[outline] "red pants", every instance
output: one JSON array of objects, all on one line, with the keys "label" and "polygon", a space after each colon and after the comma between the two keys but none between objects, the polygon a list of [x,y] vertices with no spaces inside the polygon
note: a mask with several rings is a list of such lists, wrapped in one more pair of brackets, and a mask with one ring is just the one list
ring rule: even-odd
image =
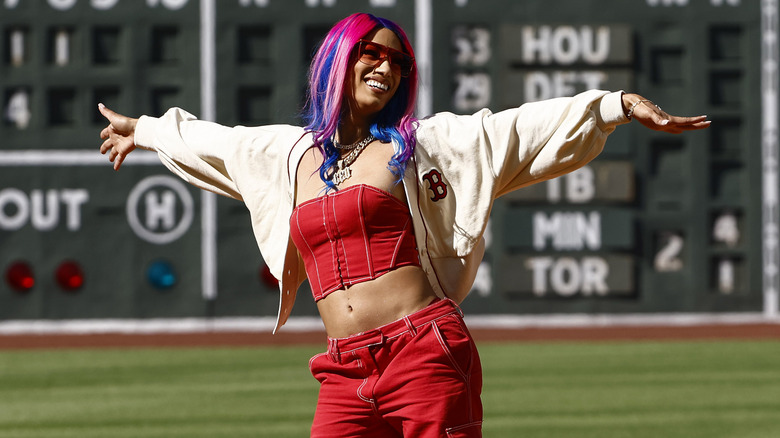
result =
[{"label": "red pants", "polygon": [[310,362],[311,372],[321,384],[318,403],[312,428],[312,437],[407,437],[422,438],[445,437],[481,437],[482,409],[480,397],[482,383],[481,366],[476,348],[464,323],[458,306],[450,300],[437,300],[427,307],[397,321],[373,330],[346,338],[329,339],[328,351],[313,357]]}]

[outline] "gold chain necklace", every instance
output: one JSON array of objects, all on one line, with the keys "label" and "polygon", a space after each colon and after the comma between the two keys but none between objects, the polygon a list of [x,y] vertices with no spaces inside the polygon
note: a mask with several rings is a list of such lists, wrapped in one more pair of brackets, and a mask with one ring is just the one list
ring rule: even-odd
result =
[{"label": "gold chain necklace", "polygon": [[350,167],[355,161],[364,148],[376,138],[370,134],[367,138],[357,143],[355,147],[344,157],[337,161],[337,169],[332,178],[332,180],[335,185],[339,185],[348,179],[352,176],[352,170]]}]

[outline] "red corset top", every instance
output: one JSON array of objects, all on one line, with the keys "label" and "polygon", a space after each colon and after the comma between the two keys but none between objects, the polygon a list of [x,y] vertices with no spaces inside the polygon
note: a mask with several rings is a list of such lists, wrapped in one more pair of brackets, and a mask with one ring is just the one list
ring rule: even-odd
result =
[{"label": "red corset top", "polygon": [[365,184],[359,184],[303,202],[294,209],[290,218],[291,236],[303,259],[315,302],[333,292],[358,283],[374,279],[396,268],[407,265],[420,265],[413,232],[412,219],[407,207],[390,193]]}]

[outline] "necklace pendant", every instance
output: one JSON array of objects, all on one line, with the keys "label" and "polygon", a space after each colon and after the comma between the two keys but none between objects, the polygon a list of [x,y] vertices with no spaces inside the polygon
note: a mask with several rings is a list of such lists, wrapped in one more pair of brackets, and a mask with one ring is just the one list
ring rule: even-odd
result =
[{"label": "necklace pendant", "polygon": [[355,161],[364,148],[372,141],[375,139],[371,134],[370,136],[363,140],[345,156],[337,161],[336,168],[337,169],[334,173],[331,179],[334,184],[338,185],[350,178],[352,175],[352,171],[350,167]]},{"label": "necklace pendant", "polygon": [[339,165],[339,170],[335,172],[332,180],[335,185],[338,185],[350,178],[352,175],[352,169],[348,166],[342,169]]}]

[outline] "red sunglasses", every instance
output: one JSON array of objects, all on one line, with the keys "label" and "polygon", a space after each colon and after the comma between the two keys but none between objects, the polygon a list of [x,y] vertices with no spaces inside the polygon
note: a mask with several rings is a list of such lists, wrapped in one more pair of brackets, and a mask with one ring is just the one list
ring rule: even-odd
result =
[{"label": "red sunglasses", "polygon": [[391,68],[398,70],[402,77],[406,77],[410,75],[414,67],[414,58],[403,52],[371,41],[363,40],[359,40],[358,51],[358,58],[361,63],[375,67],[385,60],[389,61]]}]

